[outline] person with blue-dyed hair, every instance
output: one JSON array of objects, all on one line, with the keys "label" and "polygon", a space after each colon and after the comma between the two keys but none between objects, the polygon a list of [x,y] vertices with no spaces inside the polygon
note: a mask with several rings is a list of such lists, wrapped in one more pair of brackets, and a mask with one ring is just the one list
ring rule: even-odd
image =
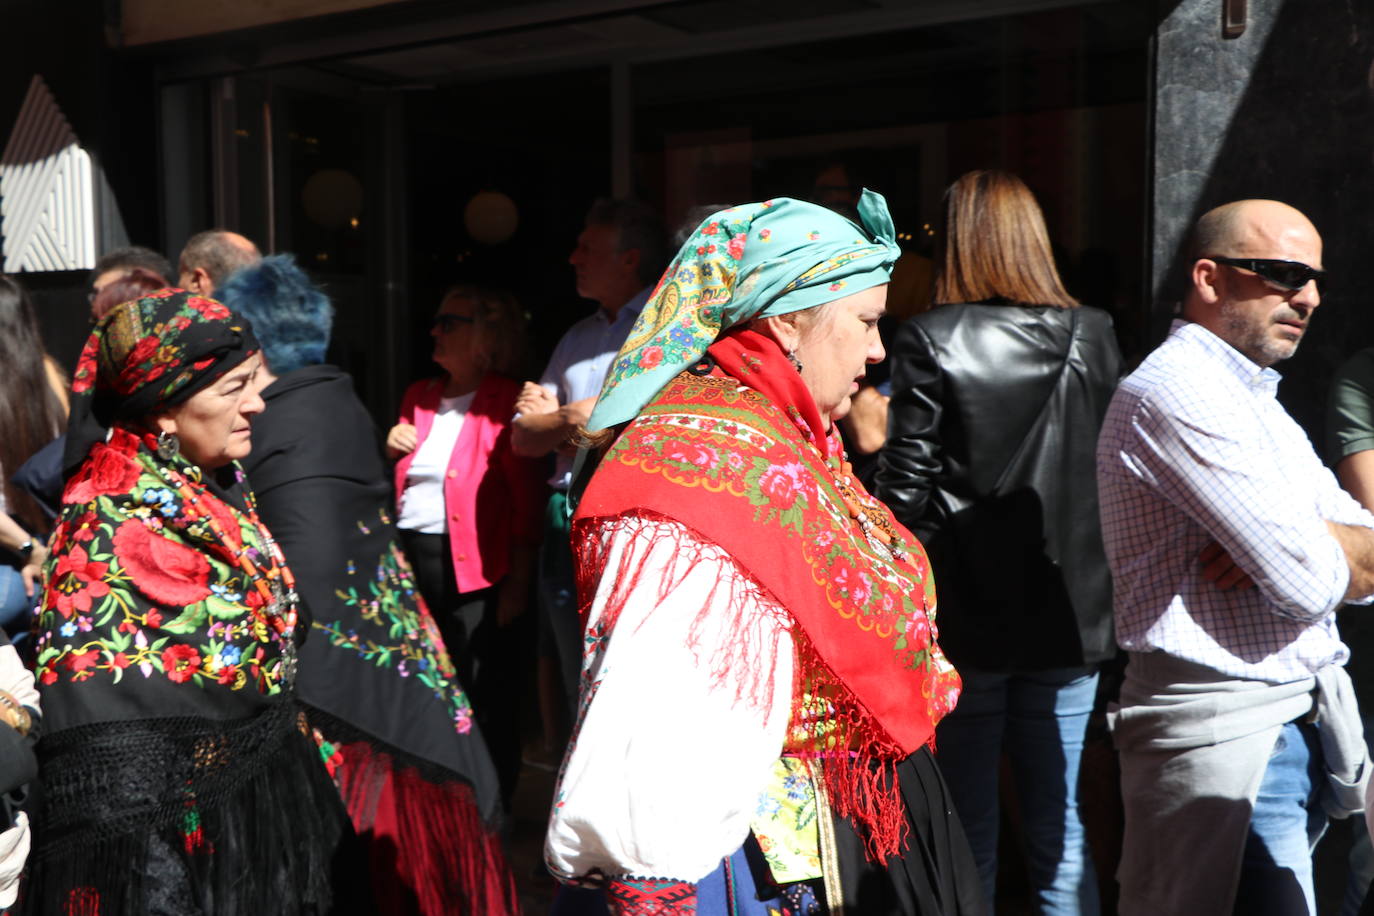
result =
[{"label": "person with blue-dyed hair", "polygon": [[280,254],[264,258],[256,264],[232,273],[219,290],[220,299],[249,317],[260,334],[264,356],[274,375],[280,377],[306,367],[324,363],[332,329],[334,308],[330,300],[295,263],[293,254]]},{"label": "person with blue-dyed hair", "polygon": [[504,914],[517,912],[513,886],[495,831],[500,814],[497,773],[440,633],[417,589],[390,515],[391,492],[378,434],[347,373],[324,362],[334,311],[329,299],[287,255],[275,255],[233,273],[219,289],[225,302],[252,321],[262,345],[265,412],[254,424],[254,449],[242,465],[257,488],[261,516],[290,560],[310,615],[312,632],[301,651],[298,694],[325,749],[334,752],[335,775],[357,831],[371,846],[372,884],[385,914]]}]

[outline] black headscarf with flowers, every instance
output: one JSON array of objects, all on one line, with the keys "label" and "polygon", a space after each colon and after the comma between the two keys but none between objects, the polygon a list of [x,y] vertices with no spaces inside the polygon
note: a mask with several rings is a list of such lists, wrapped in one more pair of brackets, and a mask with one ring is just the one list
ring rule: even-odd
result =
[{"label": "black headscarf with flowers", "polygon": [[67,456],[80,456],[66,484],[35,623],[35,669],[45,716],[45,732],[37,747],[45,799],[36,827],[28,893],[35,912],[268,912],[295,915],[328,911],[340,840],[352,831],[315,742],[300,730],[292,689],[292,628],[252,577],[291,581],[257,519],[251,493],[236,462],[224,467],[243,503],[228,501],[182,453],[161,454],[146,417],[184,401],[247,358],[257,345],[247,325],[219,302],[167,289],[117,307],[98,324],[87,343],[74,384],[78,422]]},{"label": "black headscarf with flowers", "polygon": [[115,307],[96,324],[83,349],[72,383],[72,406],[63,465],[64,473],[69,479],[85,461],[93,444],[104,441],[117,421],[135,423],[159,411],[184,402],[256,352],[259,345],[247,320],[215,300],[170,287]]}]

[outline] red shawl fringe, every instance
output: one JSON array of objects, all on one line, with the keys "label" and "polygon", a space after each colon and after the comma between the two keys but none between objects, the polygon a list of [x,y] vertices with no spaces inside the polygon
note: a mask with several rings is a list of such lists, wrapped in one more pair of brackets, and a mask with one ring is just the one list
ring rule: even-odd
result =
[{"label": "red shawl fringe", "polygon": [[[880,862],[901,852],[905,844],[906,820],[894,769],[904,755],[833,672],[776,597],[733,559],[738,578],[717,580],[701,598],[696,618],[683,621],[688,648],[698,650],[706,621],[723,624],[730,636],[717,642],[722,648],[704,660],[718,688],[734,690],[734,700],[754,709],[768,710],[775,686],[778,658],[764,649],[766,635],[780,628],[790,631],[794,647],[793,683],[786,753],[818,762],[827,795],[835,812],[856,822],[865,839],[869,858]],[[674,536],[674,563],[667,571],[656,565],[650,578],[660,603],[679,588],[709,550],[729,560],[725,551],[677,521],[645,511],[620,516],[608,524],[605,518],[575,521],[573,542],[577,555],[576,571],[583,621],[599,588],[607,588],[600,619],[608,630],[614,627],[630,595],[644,578],[645,548],[624,552],[616,565],[610,565],[608,546],[617,536],[629,535],[647,542],[665,537],[650,527],[665,520],[688,533]],[[769,621],[752,612],[761,601],[765,606],[779,608],[777,620]]]},{"label": "red shawl fringe", "polygon": [[514,883],[496,832],[482,819],[470,786],[457,780],[438,784],[364,741],[342,744],[343,764],[338,774],[340,790],[355,828],[367,845],[377,906],[384,916],[453,916],[518,916],[520,911]]}]

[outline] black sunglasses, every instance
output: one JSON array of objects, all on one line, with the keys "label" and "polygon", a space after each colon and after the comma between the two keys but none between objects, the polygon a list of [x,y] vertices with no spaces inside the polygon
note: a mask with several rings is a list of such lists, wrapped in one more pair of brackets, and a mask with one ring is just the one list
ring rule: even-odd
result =
[{"label": "black sunglasses", "polygon": [[455,328],[458,324],[474,324],[476,319],[470,316],[447,313],[442,313],[435,316],[431,322],[431,326],[438,329],[442,333],[447,333]]},{"label": "black sunglasses", "polygon": [[1319,294],[1325,294],[1326,271],[1318,270],[1300,262],[1278,259],[1248,259],[1213,256],[1209,259],[1218,263],[1251,271],[1265,280],[1288,291],[1299,291],[1310,281],[1315,280]]}]

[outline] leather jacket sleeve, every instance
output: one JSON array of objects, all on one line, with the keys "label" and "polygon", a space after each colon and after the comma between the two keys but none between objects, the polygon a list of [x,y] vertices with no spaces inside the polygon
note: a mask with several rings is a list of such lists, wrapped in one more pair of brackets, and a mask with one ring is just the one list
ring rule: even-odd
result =
[{"label": "leather jacket sleeve", "polygon": [[915,321],[911,319],[900,328],[893,343],[890,357],[892,392],[889,404],[887,441],[880,454],[876,482],[876,496],[887,504],[901,523],[914,530],[925,515],[936,479],[942,467],[942,451],[938,433],[943,407],[943,378],[930,340]]}]

